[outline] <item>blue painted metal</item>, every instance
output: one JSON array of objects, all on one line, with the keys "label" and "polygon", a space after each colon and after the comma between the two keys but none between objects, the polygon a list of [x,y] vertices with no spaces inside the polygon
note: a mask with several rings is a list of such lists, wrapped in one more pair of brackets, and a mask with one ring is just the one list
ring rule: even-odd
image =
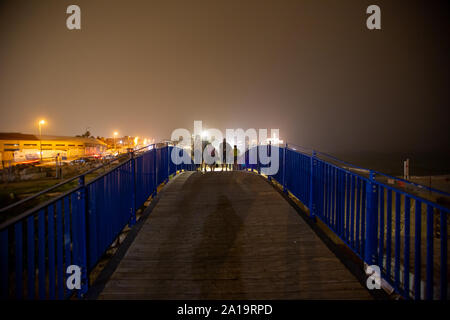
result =
[{"label": "blue painted metal", "polygon": [[410,198],[405,196],[405,212],[404,223],[405,227],[404,244],[404,259],[403,263],[404,267],[403,275],[404,277],[403,281],[404,291],[404,295],[409,297],[410,293],[409,291],[410,287]]},{"label": "blue painted metal", "polygon": [[86,293],[88,288],[87,267],[86,240],[86,216],[87,202],[85,180],[85,176],[81,176],[79,179],[79,189],[77,193],[78,206],[77,215],[77,229],[79,233],[78,240],[78,244],[79,246],[78,251],[79,257],[78,261],[79,263],[78,265],[81,269],[81,288],[78,292],[78,297],[81,298]]},{"label": "blue painted metal", "polygon": [[63,253],[63,229],[62,222],[63,224],[62,211],[62,206],[63,204],[61,200],[56,203],[56,258],[57,264],[56,268],[57,274],[57,285],[58,299],[64,299],[64,282]]},{"label": "blue painted metal", "polygon": [[379,203],[378,207],[379,211],[379,233],[378,254],[378,264],[383,271],[384,264],[383,262],[384,252],[384,232],[385,228],[384,219],[384,198],[384,189],[382,186],[378,186],[379,190],[378,191]]},{"label": "blue painted metal", "polygon": [[415,200],[415,237],[414,235],[415,242],[415,246],[414,250],[415,254],[414,262],[415,260],[414,269],[414,300],[421,300],[421,226],[422,228],[421,222],[422,216],[421,211],[421,207],[422,203],[418,200]]},{"label": "blue painted metal", "polygon": [[447,285],[448,287],[447,278],[447,243],[448,239],[447,234],[447,214],[441,210],[440,215],[440,237],[441,243],[440,248],[441,246],[440,273],[440,300],[447,300]]},{"label": "blue painted metal", "polygon": [[46,232],[45,225],[45,219],[46,215],[44,209],[41,209],[38,214],[38,277],[39,299],[42,300],[46,298],[46,271],[45,260],[46,260],[45,243]]},{"label": "blue painted metal", "polygon": [[54,214],[54,204],[48,207],[47,215],[48,231],[47,243],[48,245],[48,283],[49,299],[51,300],[55,299],[55,237]]},{"label": "blue painted metal", "polygon": [[426,225],[427,229],[426,241],[427,245],[426,252],[426,261],[427,259],[426,268],[426,300],[433,300],[433,286],[434,288],[433,279],[433,223],[433,208],[430,204],[427,207],[427,216],[426,214],[427,221]]},{"label": "blue painted metal", "polygon": [[356,235],[355,240],[356,244],[355,248],[358,253],[362,252],[361,251],[361,241],[360,243],[361,237],[361,225],[360,221],[361,221],[360,217],[361,213],[361,179],[357,178],[356,196],[357,200],[356,211]]},{"label": "blue painted metal", "polygon": [[400,289],[400,240],[401,242],[400,233],[400,228],[401,220],[400,222],[401,215],[400,217],[401,211],[400,213],[401,203],[401,196],[398,192],[395,195],[395,236],[394,245],[395,247],[394,252],[395,258],[394,281],[394,286],[397,291],[401,290]]},{"label": "blue painted metal", "polygon": [[335,172],[336,174],[336,168],[332,167],[331,174],[331,214],[330,225],[335,232],[336,230],[336,215],[335,213],[336,209],[335,205],[336,195],[336,177]]},{"label": "blue painted metal", "polygon": [[97,249],[98,247],[98,219],[100,215],[97,213],[98,189],[98,180],[88,186],[88,199],[89,203],[88,208],[88,217],[87,222],[88,236],[88,240],[87,242],[89,247],[88,250],[88,267],[90,271],[93,266],[93,261],[97,260],[99,254]]},{"label": "blue painted metal", "polygon": [[[127,224],[131,226],[135,223],[135,212],[151,196],[155,196],[158,186],[179,170],[196,170],[198,165],[192,164],[173,165],[170,156],[175,147],[153,147],[137,152],[111,170],[86,183],[83,178],[97,169],[93,169],[78,177],[71,178],[68,182],[78,178],[80,182],[79,186],[63,195],[28,211],[0,226],[1,269],[0,286],[3,299],[11,295],[21,298],[26,287],[28,299],[36,298],[34,281],[37,271],[39,299],[54,298],[68,298],[75,293],[65,287],[66,278],[65,269],[73,263],[82,267],[82,289],[76,292],[80,297],[87,291],[90,272]],[[326,225],[361,258],[370,263],[378,263],[381,267],[383,276],[396,290],[406,298],[420,299],[420,270],[422,266],[421,251],[421,204],[426,205],[426,276],[425,297],[432,300],[434,291],[433,276],[433,261],[434,221],[434,212],[439,213],[440,223],[439,298],[446,299],[447,283],[447,220],[448,208],[396,187],[374,179],[373,173],[382,176],[387,176],[373,171],[370,177],[353,172],[347,163],[326,162],[322,157],[329,156],[315,151],[309,154],[286,146],[280,148],[272,145],[269,152],[277,152],[281,160],[279,173],[269,177],[275,180],[310,209],[312,217],[316,217]],[[411,200],[415,201],[415,220],[414,245],[414,290],[409,290],[410,231],[409,226]],[[260,171],[263,166],[257,156],[257,163],[249,163],[248,150],[244,155],[245,163],[239,166],[242,170]],[[404,208],[405,234],[401,235],[402,213],[402,196],[405,204]],[[14,281],[8,280],[8,274],[14,270]],[[392,247],[394,247],[394,267],[392,267]],[[394,194],[395,198],[394,216],[392,202]],[[37,234],[34,226],[37,219]],[[26,232],[21,232],[26,223]],[[403,262],[400,257],[403,248]],[[10,271],[9,264],[15,266]],[[37,256],[36,264],[34,257],[36,252]],[[15,283],[11,289],[10,282]],[[22,252],[14,256],[14,252]],[[23,259],[26,254],[25,266]]]},{"label": "blue painted metal", "polygon": [[7,299],[9,295],[9,257],[9,252],[8,229],[0,230],[0,255],[1,259],[0,260],[0,281],[1,299]]},{"label": "blue painted metal", "polygon": [[360,253],[362,257],[365,257],[365,244],[366,234],[365,230],[366,220],[366,212],[367,208],[366,203],[367,184],[367,180],[363,180],[362,182],[362,186],[361,190],[362,194],[361,199],[361,251]]},{"label": "blue painted metal", "polygon": [[[446,226],[449,209],[415,194],[398,188],[394,185],[386,184],[382,179],[389,178],[422,190],[448,195],[442,192],[377,172],[354,166],[326,154],[318,152],[308,154],[286,145],[279,159],[286,158],[279,171],[282,175],[277,174],[271,177],[278,181],[305,205],[360,257],[368,263],[378,263],[382,272],[382,276],[393,286],[395,290],[405,298],[421,299],[420,285],[422,261],[420,252],[421,244],[421,204],[427,205],[427,232],[426,245],[427,249],[426,268],[426,299],[433,299],[433,211],[440,212],[440,283],[440,299],[446,299],[447,285],[447,231]],[[412,199],[416,202],[415,233],[411,237],[410,222],[410,203]],[[413,257],[414,271],[410,269],[411,249],[410,241],[414,241],[414,253]],[[246,163],[244,167],[262,168],[259,161],[255,164]],[[352,168],[367,172],[369,176],[353,172]],[[414,279],[414,290],[410,290],[410,274]],[[331,158],[334,162],[326,162],[323,157]],[[314,158],[317,162],[310,166]],[[403,235],[401,225],[405,226]]]},{"label": "blue painted metal", "polygon": [[314,219],[315,215],[314,196],[314,172],[315,174],[314,168],[316,152],[313,149],[312,155],[310,158],[310,164],[309,162],[310,167],[309,176],[310,177],[309,182],[309,191],[310,189],[309,196],[309,202],[310,214],[310,218]]},{"label": "blue painted metal", "polygon": [[15,286],[16,294],[16,299],[23,299],[23,237],[22,233],[23,231],[22,222],[16,223],[14,228],[15,242],[15,276],[16,288]]},{"label": "blue painted metal", "polygon": [[366,185],[366,201],[367,205],[366,209],[365,240],[365,253],[364,257],[365,262],[369,265],[375,264],[376,260],[377,244],[377,186],[374,182],[374,173],[370,172],[369,182]]},{"label": "blue painted metal", "polygon": [[[287,147],[287,142],[284,149],[283,147],[282,165],[282,180],[283,192],[287,192],[286,183],[286,170],[283,169],[286,168],[286,153],[288,148]],[[258,170],[259,172],[260,174],[260,170]]]},{"label": "blue painted metal", "polygon": [[391,271],[392,249],[392,191],[387,189],[387,193],[386,226],[386,275],[387,279],[391,281],[392,279]]},{"label": "blue painted metal", "polygon": [[351,231],[350,222],[350,192],[351,176],[347,173],[345,173],[345,198],[346,196],[345,205],[345,221],[344,236],[347,242],[350,242],[350,229]]},{"label": "blue painted metal", "polygon": [[132,190],[131,194],[132,200],[131,198],[132,203],[131,212],[130,222],[130,226],[132,226],[136,224],[136,208],[137,210],[136,203],[136,162],[134,157],[134,153],[130,153],[131,160],[130,158],[131,168],[131,174],[132,182],[131,182],[133,190]]},{"label": "blue painted metal", "polygon": [[351,198],[350,219],[350,246],[351,248],[355,248],[355,198],[356,178],[352,174],[351,179]]},{"label": "blue painted metal", "polygon": [[35,237],[34,222],[35,216],[31,216],[27,218],[27,278],[28,288],[27,286],[28,294],[28,299],[30,300],[34,299],[35,295]]},{"label": "blue painted metal", "polygon": [[[71,255],[71,244],[72,240],[71,235],[71,223],[70,202],[70,198],[68,197],[63,198],[64,214],[64,261],[65,263],[63,271],[64,277],[64,284],[67,280],[65,272],[70,265],[72,260]],[[68,296],[70,294],[69,290],[65,285],[65,296]]]}]

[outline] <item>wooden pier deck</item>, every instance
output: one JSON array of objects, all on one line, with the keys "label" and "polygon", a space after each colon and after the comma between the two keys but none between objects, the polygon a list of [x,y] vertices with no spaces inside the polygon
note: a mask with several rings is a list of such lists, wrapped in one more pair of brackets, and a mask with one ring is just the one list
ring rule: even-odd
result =
[{"label": "wooden pier deck", "polygon": [[205,174],[198,172],[187,172],[178,176],[165,187],[160,199],[147,219],[123,258],[99,295],[98,299],[370,299],[371,295],[345,267],[282,196],[260,176],[251,173],[250,172],[209,172]]}]

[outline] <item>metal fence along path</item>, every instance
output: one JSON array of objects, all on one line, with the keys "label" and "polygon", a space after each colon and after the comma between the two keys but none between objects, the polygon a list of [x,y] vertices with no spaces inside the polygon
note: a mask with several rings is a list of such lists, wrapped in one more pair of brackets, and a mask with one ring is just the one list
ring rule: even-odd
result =
[{"label": "metal fence along path", "polygon": [[[286,193],[296,198],[307,208],[311,221],[320,220],[367,265],[378,266],[385,284],[406,299],[448,299],[448,208],[427,194],[448,197],[445,193],[362,168],[357,168],[323,153],[309,152],[292,145],[279,146],[260,146],[268,153],[278,153],[280,166],[277,173],[267,178],[278,183]],[[88,290],[93,269],[125,228],[134,226],[138,209],[155,194],[160,186],[179,171],[197,171],[197,164],[174,165],[170,156],[173,146],[157,147],[153,145],[128,155],[126,160],[89,181],[85,178],[99,167],[66,182],[78,181],[78,186],[59,196],[17,215],[0,226],[0,290],[3,299],[66,299],[74,296],[83,297]],[[325,294],[327,286],[308,287],[304,284],[316,277],[318,282],[323,275],[310,264],[304,265],[302,258],[321,246],[311,230],[290,216],[286,201],[263,191],[264,187],[260,186],[251,193],[254,181],[238,177],[238,172],[212,172],[218,182],[210,181],[205,175],[198,184],[187,189],[186,185],[174,192],[168,192],[155,209],[157,219],[149,219],[133,245],[137,250],[149,240],[147,261],[164,275],[185,277],[181,261],[196,275],[208,269],[208,261],[217,251],[225,269],[232,273],[237,269],[250,280],[252,273],[247,267],[251,265],[257,270],[277,256],[268,255],[260,261],[252,258],[259,249],[249,250],[265,237],[274,237],[274,248],[267,244],[268,251],[283,247],[290,252],[289,259],[279,260],[280,276],[289,272],[299,287],[274,287],[272,297],[282,297],[281,292],[317,292],[317,288],[323,288],[323,297],[333,297]],[[66,283],[70,274],[66,272],[69,265],[78,265],[81,269],[81,288],[68,289]],[[320,268],[337,270],[344,266],[337,259],[333,260],[324,248],[315,252],[326,260],[326,264],[312,258]],[[222,292],[240,292],[243,298],[251,295],[244,295],[268,284],[262,281],[241,283],[241,289],[232,286]],[[217,183],[226,185],[233,196],[227,207],[228,216],[221,211],[215,212],[215,205],[229,200],[217,197],[224,190],[216,188]],[[252,164],[248,149],[238,169],[246,171],[260,172],[264,166],[258,158]],[[197,234],[196,224],[208,226],[217,233],[206,234],[215,246],[215,250]],[[186,286],[196,296],[208,297],[207,291],[214,292],[212,283],[208,279],[201,288]],[[145,282],[163,289],[165,281],[153,283],[148,273],[142,271]],[[25,199],[16,204],[0,210],[3,214],[16,208],[31,199]],[[167,298],[178,296],[176,285],[169,290]],[[173,260],[166,260],[163,253],[171,250],[175,253]],[[232,253],[233,245],[245,251],[237,255]],[[302,244],[291,248],[286,244],[292,240]],[[253,219],[262,219],[262,226],[252,225]],[[249,229],[248,233],[240,234],[236,226]],[[281,220],[286,222],[279,231],[276,224]],[[291,263],[297,263],[298,270],[289,269]],[[222,176],[235,176],[230,180],[220,180]],[[178,223],[185,220],[174,229],[170,223]],[[143,288],[138,281],[133,280],[137,288]],[[297,297],[319,297],[312,294]],[[171,202],[174,208],[162,205]],[[178,216],[183,212],[187,212],[187,217]],[[258,176],[241,172],[243,176]],[[35,196],[51,191],[53,187]],[[180,234],[186,237],[181,242]],[[345,270],[340,272],[345,279]],[[116,289],[121,287],[116,281]]]}]

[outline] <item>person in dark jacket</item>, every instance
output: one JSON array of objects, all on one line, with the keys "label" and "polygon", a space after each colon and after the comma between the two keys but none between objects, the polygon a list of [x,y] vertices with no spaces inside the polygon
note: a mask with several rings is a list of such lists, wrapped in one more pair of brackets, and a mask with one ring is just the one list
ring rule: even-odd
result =
[{"label": "person in dark jacket", "polygon": [[228,171],[229,168],[231,170],[230,164],[227,163],[227,154],[229,159],[231,159],[232,156],[231,151],[231,146],[228,144],[227,143],[225,137],[221,145],[222,155],[221,159],[222,165],[222,171]]}]

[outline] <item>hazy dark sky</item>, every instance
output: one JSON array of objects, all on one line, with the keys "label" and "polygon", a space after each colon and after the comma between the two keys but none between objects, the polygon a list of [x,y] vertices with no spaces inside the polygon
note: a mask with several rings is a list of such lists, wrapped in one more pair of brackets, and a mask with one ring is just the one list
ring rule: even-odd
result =
[{"label": "hazy dark sky", "polygon": [[[37,132],[37,119],[43,116],[48,122],[43,133],[66,135],[81,134],[88,126],[94,135],[109,136],[117,129],[121,134],[168,138],[173,129],[181,127],[191,129],[195,120],[203,120],[205,126],[219,128],[279,128],[281,137],[291,142],[324,150],[449,150],[449,90],[448,1],[326,1],[322,0],[262,1],[215,1],[59,0],[0,1],[0,131]],[[69,31],[66,27],[66,7],[71,4],[80,5],[82,13],[82,31]],[[366,7],[371,4],[380,5],[382,14],[382,31],[371,31],[366,28]]]}]

